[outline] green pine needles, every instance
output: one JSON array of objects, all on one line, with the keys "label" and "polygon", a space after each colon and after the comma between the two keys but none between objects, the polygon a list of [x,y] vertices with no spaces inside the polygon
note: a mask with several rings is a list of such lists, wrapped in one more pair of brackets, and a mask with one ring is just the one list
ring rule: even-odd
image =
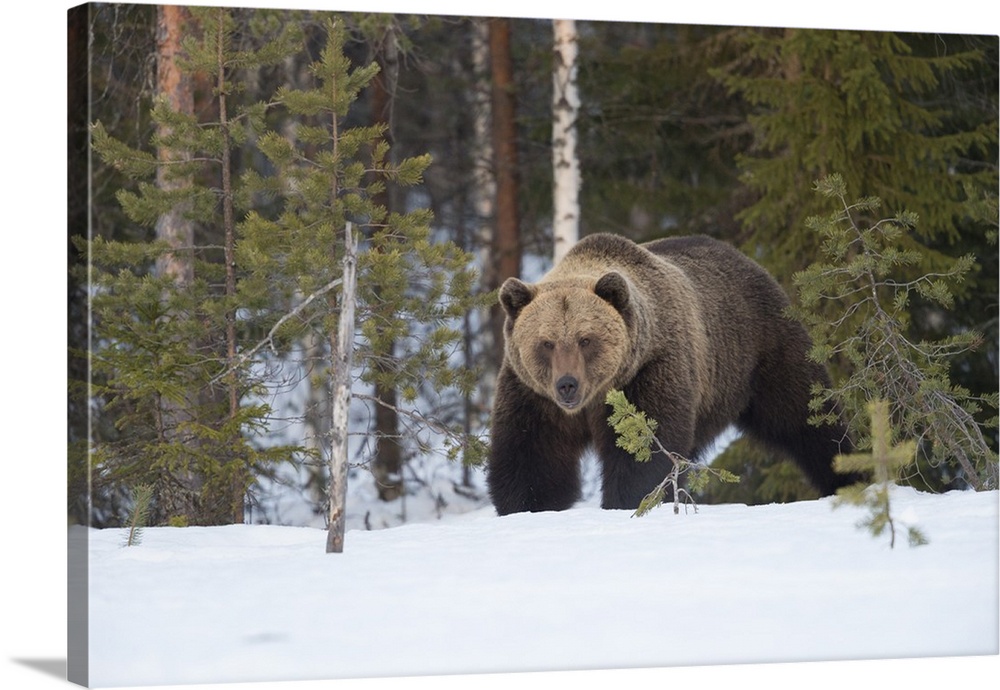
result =
[{"label": "green pine needles", "polygon": [[[434,237],[432,213],[426,208],[394,213],[381,200],[390,185],[403,189],[421,184],[431,156],[422,155],[394,160],[390,154],[385,124],[348,126],[347,113],[380,71],[376,62],[354,68],[343,51],[350,36],[342,20],[326,22],[327,46],[310,68],[315,80],[314,88],[280,88],[274,98],[275,111],[297,123],[294,138],[273,129],[260,134],[259,149],[271,164],[271,176],[248,170],[243,178],[248,194],[273,197],[278,203],[267,209],[252,209],[238,228],[243,238],[236,255],[246,272],[242,290],[254,301],[266,296],[273,300],[253,316],[268,333],[273,351],[284,352],[306,338],[335,338],[339,308],[334,292],[325,292],[320,300],[312,298],[339,280],[341,261],[339,234],[349,220],[365,232],[358,258],[357,320],[360,334],[354,356],[363,382],[384,390],[398,390],[398,402],[387,402],[376,396],[355,396],[372,407],[387,405],[411,423],[409,437],[422,453],[429,449],[427,429],[442,440],[449,458],[462,452],[465,461],[477,465],[485,456],[485,445],[450,423],[427,423],[428,416],[412,408],[419,399],[469,393],[477,383],[475,372],[455,361],[464,336],[458,327],[466,312],[486,306],[487,295],[478,294],[472,256],[453,242]],[[295,319],[284,319],[289,310],[272,304],[276,294],[282,304],[295,305]],[[326,365],[319,362],[309,365],[321,372]]]},{"label": "green pine needles", "polygon": [[[240,91],[234,69],[253,68],[279,61],[291,50],[297,33],[294,26],[255,37],[259,51],[234,47],[235,17],[226,8],[192,8],[176,66],[179,73],[207,75],[214,87],[202,110],[214,113],[209,121],[194,111],[193,100],[163,89],[148,112],[155,130],[147,141],[134,146],[113,137],[102,122],[94,123],[91,130],[93,149],[102,163],[119,174],[116,196],[127,222],[91,238],[73,238],[89,261],[89,275],[94,338],[91,354],[92,394],[100,409],[90,462],[96,521],[115,522],[105,511],[121,503],[128,486],[151,485],[156,499],[148,519],[157,524],[223,524],[243,521],[249,488],[276,463],[292,459],[301,452],[297,446],[260,443],[260,436],[271,415],[261,377],[249,366],[234,366],[235,358],[249,334],[237,312],[253,307],[240,299],[233,249],[237,240],[233,200],[242,195],[232,180],[232,153],[248,140],[250,127],[261,124],[260,107],[235,108],[231,98]],[[216,376],[223,367],[229,370],[224,380]]]},{"label": "green pine needles", "polygon": [[[432,229],[433,214],[425,208],[396,212],[386,208],[385,192],[421,185],[430,156],[392,157],[385,124],[359,125],[367,115],[357,102],[379,71],[377,62],[355,67],[344,51],[352,36],[343,20],[326,22],[325,47],[308,70],[267,91],[247,93],[248,78],[306,58],[300,21],[281,21],[268,10],[248,16],[227,8],[191,8],[179,61],[181,73],[207,75],[212,89],[191,94],[200,107],[183,109],[160,97],[148,112],[156,131],[146,143],[126,144],[99,121],[92,126],[93,147],[100,161],[117,174],[117,198],[126,220],[91,238],[74,238],[91,263],[79,278],[90,283],[94,331],[92,393],[101,413],[89,467],[103,524],[121,521],[113,512],[128,501],[128,486],[151,484],[155,498],[149,519],[154,523],[217,524],[241,522],[258,481],[274,476],[278,463],[310,463],[324,440],[320,429],[298,446],[272,440],[275,394],[305,379],[315,391],[328,387],[330,345],[337,337],[344,228],[350,223],[362,230],[354,378],[399,390],[399,409],[410,423],[397,441],[418,443],[420,453],[443,437],[448,454],[478,463],[486,448],[443,411],[476,385],[477,376],[462,364],[462,317],[484,305],[471,255]],[[373,407],[384,402],[371,397],[363,402]],[[325,406],[318,401],[301,418]]]},{"label": "green pine needles", "polygon": [[698,510],[690,491],[700,491],[712,477],[728,483],[739,483],[739,477],[729,471],[698,464],[666,449],[655,434],[659,423],[634,406],[620,390],[611,390],[606,397],[606,403],[613,408],[608,422],[617,435],[617,445],[635,458],[636,462],[649,462],[655,452],[665,455],[671,461],[671,469],[661,483],[642,499],[632,517],[641,517],[667,500],[672,495],[674,513],[678,515],[682,498]]},{"label": "green pine needles", "polygon": [[825,257],[794,277],[801,303],[790,311],[808,326],[814,343],[810,356],[818,362],[832,363],[842,379],[829,389],[815,388],[813,401],[814,421],[824,420],[820,412],[830,402],[845,413],[853,436],[863,448],[868,436],[868,403],[873,400],[887,400],[902,437],[917,439],[917,462],[909,465],[910,479],[934,486],[920,476],[922,466],[932,469],[944,486],[970,486],[980,491],[998,487],[997,453],[991,446],[986,431],[997,427],[997,392],[976,396],[950,380],[950,367],[956,357],[980,345],[981,335],[969,330],[951,333],[937,340],[916,339],[910,334],[911,309],[917,301],[925,310],[952,308],[954,290],[976,266],[974,256],[960,256],[933,273],[921,273],[919,252],[903,248],[918,219],[912,212],[878,220],[879,198],[867,198],[848,203],[846,185],[838,174],[817,181],[815,189],[837,207],[831,215],[810,217],[806,225],[821,238]]},{"label": "green pine needles", "polygon": [[[841,473],[864,472],[873,474],[876,481],[872,487],[863,482],[838,490],[834,506],[849,504],[868,508],[869,514],[858,523],[858,527],[868,529],[876,538],[888,529],[890,536],[890,548],[894,548],[897,531],[903,527],[892,514],[890,503],[890,493],[894,478],[900,470],[914,462],[917,446],[916,441],[910,440],[893,445],[893,435],[890,423],[890,407],[887,401],[872,401],[868,406],[871,423],[871,452],[836,456],[835,469]],[[927,545],[928,541],[920,530],[913,526],[905,525],[909,546]]]}]

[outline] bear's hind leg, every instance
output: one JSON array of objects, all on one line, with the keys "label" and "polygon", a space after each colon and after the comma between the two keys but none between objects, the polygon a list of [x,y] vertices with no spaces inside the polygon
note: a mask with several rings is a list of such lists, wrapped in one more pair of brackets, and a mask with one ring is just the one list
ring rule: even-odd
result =
[{"label": "bear's hind leg", "polygon": [[837,474],[833,468],[833,460],[838,453],[850,453],[852,449],[842,422],[817,426],[809,423],[811,390],[814,381],[829,386],[829,379],[824,367],[805,359],[804,351],[800,356],[778,358],[774,363],[762,365],[755,376],[752,399],[737,426],[751,437],[767,446],[790,456],[815,488],[824,496],[833,494],[839,488],[858,481],[858,476]]}]

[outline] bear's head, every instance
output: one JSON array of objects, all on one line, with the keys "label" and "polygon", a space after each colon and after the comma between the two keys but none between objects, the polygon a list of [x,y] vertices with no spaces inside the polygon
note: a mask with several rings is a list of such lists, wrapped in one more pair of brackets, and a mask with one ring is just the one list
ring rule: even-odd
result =
[{"label": "bear's head", "polygon": [[506,359],[521,381],[537,393],[551,399],[567,413],[576,413],[595,400],[601,400],[625,368],[632,348],[629,325],[631,319],[632,303],[628,281],[618,272],[608,272],[595,281],[549,281],[531,285],[514,278],[507,279],[500,290],[500,301],[506,312],[505,334]]}]

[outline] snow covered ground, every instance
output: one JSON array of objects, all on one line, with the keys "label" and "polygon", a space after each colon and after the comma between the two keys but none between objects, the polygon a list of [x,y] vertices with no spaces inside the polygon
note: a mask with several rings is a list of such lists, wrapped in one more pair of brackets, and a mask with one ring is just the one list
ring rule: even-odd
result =
[{"label": "snow covered ground", "polygon": [[325,532],[316,528],[268,526],[148,529],[140,546],[122,548],[120,530],[90,531],[91,684],[101,686],[268,681],[650,667],[982,655],[998,654],[998,492],[931,495],[899,488],[892,498],[899,517],[922,528],[931,544],[914,549],[855,529],[860,508],[831,508],[831,500],[753,507],[734,505],[707,506],[675,516],[666,506],[638,520],[625,511],[604,511],[588,501],[567,512],[496,517],[491,508],[383,530],[347,532],[345,554],[324,554]]}]

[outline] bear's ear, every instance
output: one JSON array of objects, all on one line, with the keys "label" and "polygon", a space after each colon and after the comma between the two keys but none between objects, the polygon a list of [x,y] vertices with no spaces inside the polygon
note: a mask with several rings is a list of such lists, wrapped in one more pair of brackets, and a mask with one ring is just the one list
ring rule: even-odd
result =
[{"label": "bear's ear", "polygon": [[616,272],[610,272],[603,275],[597,282],[594,289],[595,294],[606,301],[618,311],[623,314],[629,306],[630,300],[630,292],[627,280],[620,274]]},{"label": "bear's ear", "polygon": [[499,295],[502,306],[511,320],[515,320],[521,310],[531,302],[536,293],[536,288],[515,278],[508,278],[501,287]]}]

